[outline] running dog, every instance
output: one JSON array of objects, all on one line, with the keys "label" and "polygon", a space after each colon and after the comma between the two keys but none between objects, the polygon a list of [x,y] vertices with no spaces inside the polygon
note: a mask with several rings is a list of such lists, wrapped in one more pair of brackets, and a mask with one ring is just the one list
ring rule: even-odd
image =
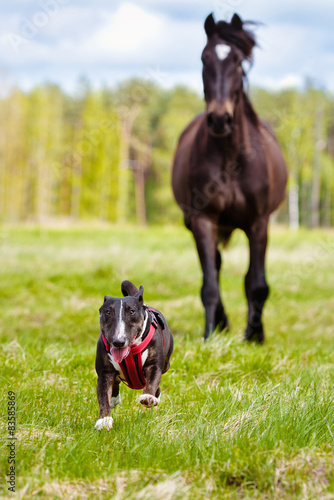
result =
[{"label": "running dog", "polygon": [[138,289],[129,281],[122,281],[121,288],[124,298],[104,297],[104,303],[100,309],[100,335],[97,343],[96,364],[96,371],[98,375],[97,390],[97,395],[99,406],[99,417],[94,428],[101,431],[104,427],[109,431],[113,424],[110,410],[120,403],[119,385],[121,381],[133,389],[143,390],[138,402],[147,407],[157,406],[160,401],[160,383],[162,374],[168,371],[174,343],[173,338],[166,321],[161,312],[144,304],[142,286]]}]

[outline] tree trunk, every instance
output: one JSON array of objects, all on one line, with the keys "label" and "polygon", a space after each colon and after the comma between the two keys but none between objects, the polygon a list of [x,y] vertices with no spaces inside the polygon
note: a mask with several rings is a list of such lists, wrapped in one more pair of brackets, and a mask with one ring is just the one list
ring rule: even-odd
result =
[{"label": "tree trunk", "polygon": [[331,225],[331,184],[329,179],[326,189],[325,207],[324,224],[326,227],[330,227]]},{"label": "tree trunk", "polygon": [[121,137],[119,170],[118,189],[117,216],[117,223],[125,223],[127,220],[127,214],[129,194],[129,171],[130,149],[130,142],[133,124],[139,112],[139,106],[134,106],[130,109],[122,107],[118,109],[118,114],[120,121],[120,131]]},{"label": "tree trunk", "polygon": [[323,109],[317,109],[315,117],[315,148],[313,165],[312,172],[312,179],[311,202],[311,225],[313,228],[319,226],[320,220],[319,205],[320,207],[320,194],[321,172],[321,152],[323,148],[322,134],[323,122]]},{"label": "tree trunk", "polygon": [[82,187],[82,155],[77,149],[78,140],[80,136],[79,132],[80,122],[76,122],[75,127],[73,141],[72,166],[71,192],[70,213],[71,218],[75,219],[79,218],[80,212],[80,203]]},{"label": "tree trunk", "polygon": [[289,228],[295,230],[299,228],[299,194],[298,185],[297,183],[293,181],[290,186],[289,191],[288,199],[289,205]]},{"label": "tree trunk", "polygon": [[137,224],[142,225],[140,226],[145,226],[147,222],[146,215],[145,190],[145,186],[144,167],[141,162],[136,162],[133,170],[134,174],[135,184],[136,209],[136,214]]}]

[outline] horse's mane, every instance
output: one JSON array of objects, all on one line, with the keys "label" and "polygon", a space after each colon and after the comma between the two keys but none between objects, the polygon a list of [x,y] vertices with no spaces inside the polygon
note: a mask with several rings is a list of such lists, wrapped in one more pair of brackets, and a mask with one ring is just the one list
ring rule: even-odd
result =
[{"label": "horse's mane", "polygon": [[[250,31],[243,29],[245,28],[238,29],[234,26],[232,22],[230,23],[223,21],[218,21],[216,24],[216,31],[221,39],[232,45],[236,46],[240,50],[241,50],[247,60],[252,61],[252,50],[256,44],[255,35]],[[252,22],[245,22],[241,25],[243,26],[246,24],[257,24]]]},{"label": "horse's mane", "polygon": [[[216,24],[216,31],[221,39],[226,42],[237,47],[244,55],[245,59],[252,63],[252,49],[257,45],[255,35],[251,31],[244,29],[244,25],[250,24],[254,25],[254,22],[241,22],[243,27],[236,27],[232,20],[230,23],[223,21],[218,21]],[[246,114],[249,119],[255,126],[259,126],[259,119],[249,99],[245,89],[243,89],[243,93],[244,109]],[[244,75],[244,84],[246,83],[247,79],[245,72]]]},{"label": "horse's mane", "polygon": [[243,89],[242,93],[243,97],[245,113],[254,126],[257,127],[259,126],[260,120],[251,103],[247,95]]}]

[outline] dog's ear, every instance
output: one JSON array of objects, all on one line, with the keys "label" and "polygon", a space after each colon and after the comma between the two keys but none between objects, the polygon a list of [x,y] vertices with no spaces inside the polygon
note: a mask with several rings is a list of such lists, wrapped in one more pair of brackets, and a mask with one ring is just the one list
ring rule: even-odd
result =
[{"label": "dog's ear", "polygon": [[109,299],[113,298],[109,296],[104,296],[104,303]]},{"label": "dog's ear", "polygon": [[123,294],[123,296],[134,296],[138,293],[138,289],[137,288],[134,284],[127,280],[124,280],[121,285],[121,290]]},{"label": "dog's ear", "polygon": [[138,291],[135,295],[136,298],[138,299],[141,306],[144,304],[143,295],[144,290],[143,286],[140,286]]}]

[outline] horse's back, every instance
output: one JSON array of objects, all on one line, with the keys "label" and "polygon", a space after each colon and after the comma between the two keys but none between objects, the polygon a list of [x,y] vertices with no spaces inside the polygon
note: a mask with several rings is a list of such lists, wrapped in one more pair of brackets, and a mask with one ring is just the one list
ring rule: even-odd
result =
[{"label": "horse's back", "polygon": [[274,211],[277,208],[284,198],[288,174],[286,163],[284,159],[282,151],[272,128],[267,122],[261,120],[259,126],[260,131],[262,138],[262,144],[266,157],[266,165],[268,174],[269,188],[268,198],[269,200],[268,208],[270,213]]}]

